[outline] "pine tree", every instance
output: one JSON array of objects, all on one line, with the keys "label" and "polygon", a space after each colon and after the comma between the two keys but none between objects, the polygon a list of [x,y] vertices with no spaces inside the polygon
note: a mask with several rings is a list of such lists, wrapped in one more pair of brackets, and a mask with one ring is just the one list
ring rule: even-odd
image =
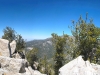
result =
[{"label": "pine tree", "polygon": [[[4,35],[2,36],[3,39],[6,39],[9,40],[9,52],[10,52],[10,57],[13,57],[11,56],[11,48],[10,47],[10,43],[14,40],[16,41],[16,51],[15,52],[19,52],[21,55],[23,54],[24,55],[22,52],[22,51],[25,48],[25,41],[21,35],[17,34],[17,32],[13,29],[11,27],[7,27],[3,31],[4,32]],[[22,54],[21,54],[22,53]]]},{"label": "pine tree", "polygon": [[24,39],[23,39],[21,35],[18,34],[16,37],[16,44],[17,42],[16,47],[17,52],[22,52],[25,47],[25,43],[26,44]]},{"label": "pine tree", "polygon": [[59,75],[58,74],[59,67],[60,69],[63,65],[64,61],[64,56],[63,58],[64,54],[63,51],[64,53],[64,48],[66,44],[66,41],[68,36],[64,34],[62,35],[64,36],[58,36],[57,34],[53,33],[52,36],[52,42],[53,40],[55,50],[56,50],[54,59],[55,63],[54,67],[55,73],[55,75]]},{"label": "pine tree", "polygon": [[10,27],[7,27],[3,30],[4,34],[2,37],[4,39],[10,40],[8,41],[11,42],[16,39],[16,35],[14,34],[16,34],[15,30]]},{"label": "pine tree", "polygon": [[34,48],[26,53],[26,57],[31,67],[34,69],[33,65],[35,61],[36,62],[38,60],[37,55],[38,49],[36,48]]},{"label": "pine tree", "polygon": [[81,16],[80,17],[78,21],[78,23],[77,21],[75,25],[74,21],[72,21],[73,23],[72,33],[75,38],[75,42],[77,45],[77,51],[75,51],[76,56],[79,55],[83,55],[84,59],[84,60],[88,60],[89,58],[90,62],[93,60],[94,60],[94,58],[96,55],[97,50],[99,50],[98,44],[97,40],[100,35],[100,31],[98,27],[97,27],[93,24],[93,20],[91,19],[89,23],[87,23],[87,14],[86,16],[86,21],[83,20]]}]

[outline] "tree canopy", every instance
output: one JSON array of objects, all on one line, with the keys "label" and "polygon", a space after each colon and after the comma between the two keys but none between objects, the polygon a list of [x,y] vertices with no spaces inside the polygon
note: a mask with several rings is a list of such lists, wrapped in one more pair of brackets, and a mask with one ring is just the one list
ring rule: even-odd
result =
[{"label": "tree canopy", "polygon": [[72,21],[73,23],[72,29],[72,33],[75,38],[75,42],[77,45],[77,51],[74,53],[77,55],[83,55],[84,59],[84,60],[88,60],[89,58],[90,62],[95,59],[93,58],[96,57],[97,57],[96,52],[98,52],[100,49],[98,42],[98,39],[100,35],[100,28],[96,27],[93,23],[93,19],[92,21],[91,19],[89,23],[87,23],[87,14],[86,16],[86,20],[83,20],[81,16],[80,17],[78,21],[78,23],[77,21],[75,25],[74,21]]},{"label": "tree canopy", "polygon": [[33,49],[29,51],[26,53],[26,57],[31,67],[34,69],[33,65],[35,61],[37,61],[38,60],[37,55],[38,49],[37,48],[33,48]]},{"label": "tree canopy", "polygon": [[60,69],[63,65],[64,61],[64,52],[63,54],[64,50],[65,47],[66,43],[66,42],[68,35],[63,34],[63,36],[58,36],[57,34],[53,33],[52,36],[52,41],[54,45],[55,50],[56,50],[54,58],[55,63],[54,67],[55,73],[55,75],[59,75],[58,74],[59,67]]},{"label": "tree canopy", "polygon": [[10,27],[7,27],[3,30],[4,34],[2,37],[4,39],[10,40],[8,41],[11,42],[16,39],[16,35],[14,34],[16,34],[15,30]]},{"label": "tree canopy", "polygon": [[13,29],[11,27],[7,27],[3,30],[4,34],[2,37],[4,39],[5,39],[9,40],[10,44],[14,39],[16,42],[16,51],[18,52],[22,52],[22,51],[25,47],[25,41],[21,35],[17,34],[17,32]]}]

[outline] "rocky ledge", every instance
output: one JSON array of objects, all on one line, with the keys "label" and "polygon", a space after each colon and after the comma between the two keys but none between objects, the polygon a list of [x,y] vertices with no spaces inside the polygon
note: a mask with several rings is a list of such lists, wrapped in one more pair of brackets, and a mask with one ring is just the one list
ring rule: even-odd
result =
[{"label": "rocky ledge", "polygon": [[59,69],[59,75],[100,75],[100,65],[94,64],[95,63],[91,63],[88,61],[84,61],[82,57],[83,56],[80,56],[75,59],[71,61],[70,62]]},{"label": "rocky ledge", "polygon": [[4,39],[0,39],[0,75],[44,75],[46,74],[42,74],[38,71],[36,70],[34,70],[28,65],[28,61],[26,59],[22,59],[18,57],[16,57],[16,55],[18,56],[18,54],[16,54],[15,53],[15,57],[11,58],[10,59],[10,55],[12,55],[16,48],[16,42],[14,41],[13,40],[10,44],[9,41]]}]

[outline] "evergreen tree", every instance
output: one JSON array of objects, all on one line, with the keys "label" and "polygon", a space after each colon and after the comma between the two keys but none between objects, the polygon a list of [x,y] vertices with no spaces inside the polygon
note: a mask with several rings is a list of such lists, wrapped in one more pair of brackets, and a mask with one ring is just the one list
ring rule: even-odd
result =
[{"label": "evergreen tree", "polygon": [[63,65],[64,61],[64,56],[63,58],[64,54],[63,51],[64,53],[64,48],[66,44],[66,41],[68,36],[63,34],[63,36],[58,36],[57,34],[53,33],[52,36],[52,40],[54,44],[55,50],[56,50],[54,59],[55,63],[54,68],[55,71],[55,75],[59,75],[58,74],[59,67],[60,69]]},{"label": "evergreen tree", "polygon": [[31,67],[34,69],[33,65],[35,61],[36,62],[38,60],[37,55],[38,49],[36,48],[34,48],[26,53],[26,57]]},{"label": "evergreen tree", "polygon": [[2,37],[4,39],[10,40],[8,41],[11,42],[16,39],[16,35],[14,34],[16,34],[15,30],[10,27],[7,27],[3,30],[4,34]]},{"label": "evergreen tree", "polygon": [[90,62],[95,59],[93,58],[96,56],[96,52],[99,50],[100,50],[99,46],[98,45],[98,40],[97,42],[99,35],[100,37],[100,31],[98,27],[97,27],[93,24],[93,20],[89,20],[91,21],[88,23],[87,22],[87,13],[86,15],[86,21],[83,20],[81,16],[80,17],[78,21],[78,23],[77,21],[75,25],[74,21],[72,21],[73,25],[72,33],[75,38],[75,42],[77,45],[77,51],[76,51],[73,53],[77,55],[75,56],[79,55],[83,55],[84,59],[84,60],[88,60],[89,58]]},{"label": "evergreen tree", "polygon": [[24,39],[23,39],[21,35],[18,34],[16,37],[16,44],[17,42],[16,47],[17,52],[22,52],[25,47],[25,43],[26,44]]},{"label": "evergreen tree", "polygon": [[10,56],[11,58],[11,53],[10,44],[14,39],[16,42],[16,52],[18,52],[22,55],[24,55],[22,52],[22,51],[25,47],[25,41],[22,37],[21,35],[17,34],[15,30],[10,27],[7,27],[3,30],[4,34],[2,37],[4,39],[5,39],[9,40],[9,44]]},{"label": "evergreen tree", "polygon": [[42,73],[49,75],[54,75],[54,72],[51,62],[48,61],[51,59],[48,60],[45,54],[44,57],[39,59],[39,64],[38,68],[40,68],[38,70]]}]

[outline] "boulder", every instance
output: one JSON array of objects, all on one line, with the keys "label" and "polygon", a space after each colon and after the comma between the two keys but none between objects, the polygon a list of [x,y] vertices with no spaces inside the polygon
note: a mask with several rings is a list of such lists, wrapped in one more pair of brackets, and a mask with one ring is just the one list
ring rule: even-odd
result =
[{"label": "boulder", "polygon": [[9,57],[9,52],[8,45],[9,41],[5,39],[0,39],[0,56],[5,56]]},{"label": "boulder", "polygon": [[15,51],[16,47],[16,41],[14,39],[10,44],[11,49],[11,53],[12,55]]},{"label": "boulder", "polygon": [[21,57],[18,52],[13,54],[12,53],[12,58],[21,59]]},{"label": "boulder", "polygon": [[38,68],[39,63],[34,61],[33,68],[35,70],[39,69]]},{"label": "boulder", "polygon": [[23,62],[19,71],[19,73],[23,73],[26,72],[25,67],[25,63]]},{"label": "boulder", "polygon": [[94,65],[93,67],[93,63],[92,65],[89,61],[84,61],[82,58],[82,56],[80,56],[75,59],[71,61],[70,62],[59,69],[59,75],[100,75],[100,66],[98,65]]},{"label": "boulder", "polygon": [[[39,71],[35,70],[32,69],[29,65],[29,64],[26,59],[21,59],[20,55],[19,54],[19,53],[14,54],[16,46],[16,41],[12,41],[10,44],[9,41],[5,39],[0,39],[0,75],[44,75],[46,74],[41,74]],[[16,58],[10,58],[10,56],[9,58],[10,54],[14,56],[11,56]],[[23,56],[23,53],[20,54]],[[34,64],[39,65],[37,63]]]},{"label": "boulder", "polygon": [[1,68],[9,71],[9,72],[12,71],[18,73],[19,73],[20,69],[22,73],[23,72],[22,70],[22,68],[25,72],[24,68],[25,70],[25,67],[23,67],[26,62],[26,61],[23,60],[25,59],[16,59],[2,56],[0,56],[0,58]]},{"label": "boulder", "polygon": [[[0,56],[4,56],[9,57],[10,56],[9,47],[9,41],[5,39],[0,39]],[[10,45],[11,50],[11,54],[13,54],[13,52],[14,52],[16,47],[16,43],[15,40],[11,42]]]}]

